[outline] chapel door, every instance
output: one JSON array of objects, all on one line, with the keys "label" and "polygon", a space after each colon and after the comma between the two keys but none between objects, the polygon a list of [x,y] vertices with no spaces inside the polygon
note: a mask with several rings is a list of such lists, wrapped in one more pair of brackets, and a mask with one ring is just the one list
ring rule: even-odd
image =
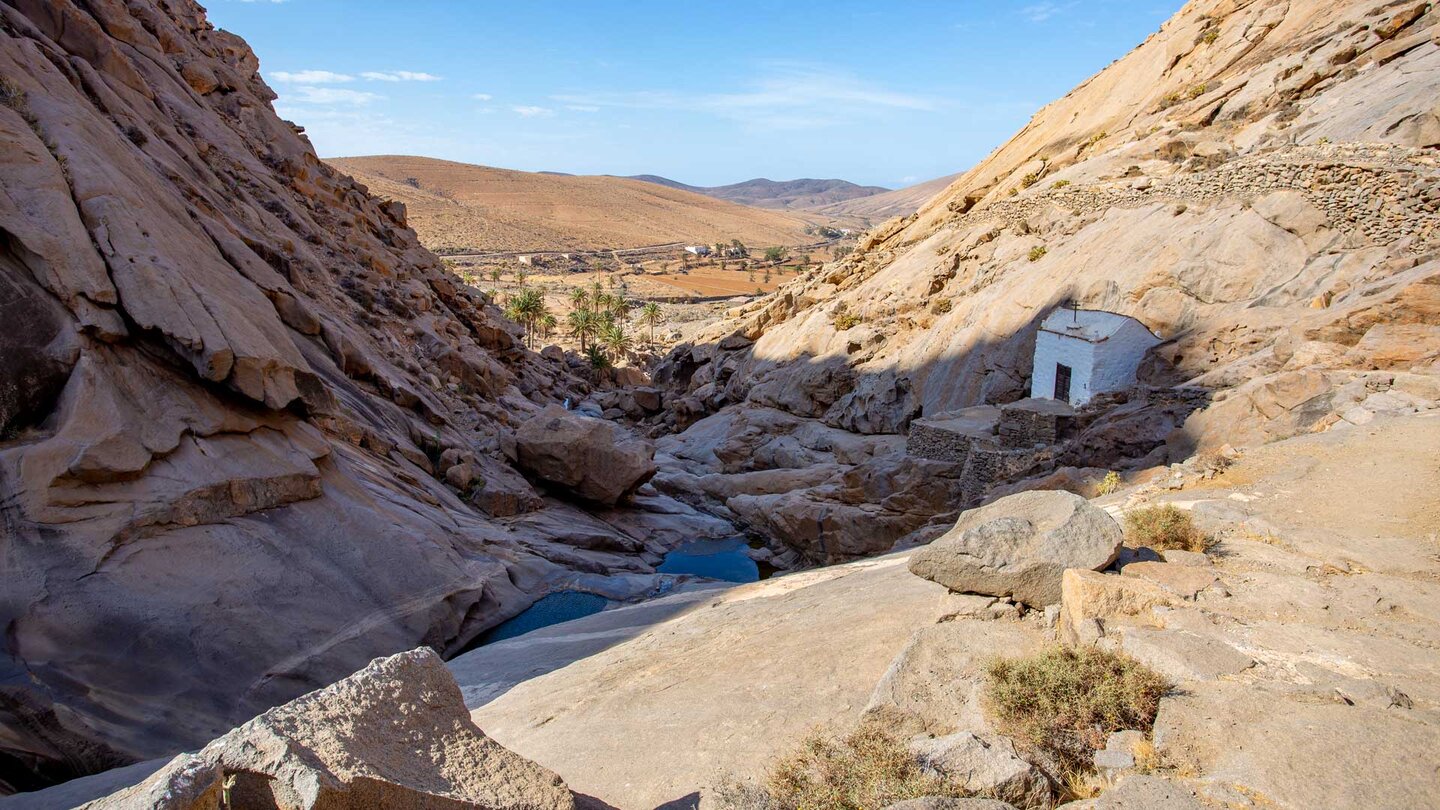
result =
[{"label": "chapel door", "polygon": [[1057,364],[1055,374],[1054,399],[1069,402],[1070,396],[1072,370],[1070,367],[1063,364]]}]

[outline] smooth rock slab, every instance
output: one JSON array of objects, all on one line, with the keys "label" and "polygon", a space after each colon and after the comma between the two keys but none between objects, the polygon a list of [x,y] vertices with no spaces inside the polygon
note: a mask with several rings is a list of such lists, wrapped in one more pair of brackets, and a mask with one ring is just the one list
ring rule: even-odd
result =
[{"label": "smooth rock slab", "polygon": [[1112,564],[1124,538],[1119,525],[1104,511],[1070,492],[1042,491],[1011,495],[985,507],[964,512],[952,530],[912,556],[910,571],[957,591],[1010,597],[1036,607],[1061,602],[1061,574],[1068,568],[1098,570]]}]

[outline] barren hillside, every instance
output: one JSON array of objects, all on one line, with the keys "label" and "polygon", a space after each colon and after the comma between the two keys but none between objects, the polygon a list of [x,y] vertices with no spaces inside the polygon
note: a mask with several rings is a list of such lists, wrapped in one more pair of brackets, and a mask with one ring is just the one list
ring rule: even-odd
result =
[{"label": "barren hillside", "polygon": [[955,174],[927,181],[892,191],[817,206],[813,208],[816,212],[839,218],[857,219],[865,222],[878,223],[892,217],[907,216],[918,210],[933,197],[943,191],[961,175]]},{"label": "barren hillside", "polygon": [[743,206],[699,194],[632,179],[604,176],[571,176],[514,171],[420,157],[400,156],[333,158],[328,163],[367,185],[373,194],[405,203],[411,224],[427,247],[441,252],[464,251],[487,252],[510,251],[623,248],[676,242],[707,244],[738,239],[750,246],[793,245],[815,241],[803,231],[820,216],[808,218]]},{"label": "barren hillside", "polygon": [[761,178],[721,186],[707,187],[692,186],[655,175],[639,175],[631,178],[672,188],[690,191],[746,205],[766,208],[798,211],[816,209],[834,203],[886,193],[888,189],[876,186],[863,186],[840,179],[815,179],[807,178],[785,181],[777,181]]}]

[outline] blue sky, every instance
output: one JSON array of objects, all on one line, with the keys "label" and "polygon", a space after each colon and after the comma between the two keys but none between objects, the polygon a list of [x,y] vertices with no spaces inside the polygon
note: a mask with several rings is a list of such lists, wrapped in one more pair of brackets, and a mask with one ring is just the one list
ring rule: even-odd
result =
[{"label": "blue sky", "polygon": [[321,155],[416,154],[515,169],[593,174],[659,174],[692,184],[717,185],[753,178],[839,177],[860,183],[897,187],[966,169],[1022,127],[1032,113],[1137,45],[1182,5],[1181,0],[1072,0],[1004,2],[894,0],[867,2],[640,0],[208,0],[211,21],[246,38],[260,57],[262,73],[279,94],[278,112],[305,127]]}]

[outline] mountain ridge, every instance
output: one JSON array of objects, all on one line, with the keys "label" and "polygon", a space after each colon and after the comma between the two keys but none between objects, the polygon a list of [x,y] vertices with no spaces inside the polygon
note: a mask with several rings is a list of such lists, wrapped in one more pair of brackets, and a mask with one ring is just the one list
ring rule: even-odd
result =
[{"label": "mountain ridge", "polygon": [[706,195],[756,207],[786,210],[813,209],[840,202],[892,191],[881,186],[865,186],[841,179],[800,178],[786,181],[776,181],[761,177],[722,186],[693,186],[658,175],[642,174],[626,178]]},{"label": "mountain ridge", "polygon": [[444,252],[552,251],[628,248],[675,242],[706,244],[737,239],[750,245],[796,245],[814,241],[804,230],[825,219],[822,215],[761,209],[657,184],[606,175],[570,175],[512,170],[419,156],[376,155],[331,158],[326,162],[364,183],[374,194],[406,204],[409,221],[429,248]]}]

